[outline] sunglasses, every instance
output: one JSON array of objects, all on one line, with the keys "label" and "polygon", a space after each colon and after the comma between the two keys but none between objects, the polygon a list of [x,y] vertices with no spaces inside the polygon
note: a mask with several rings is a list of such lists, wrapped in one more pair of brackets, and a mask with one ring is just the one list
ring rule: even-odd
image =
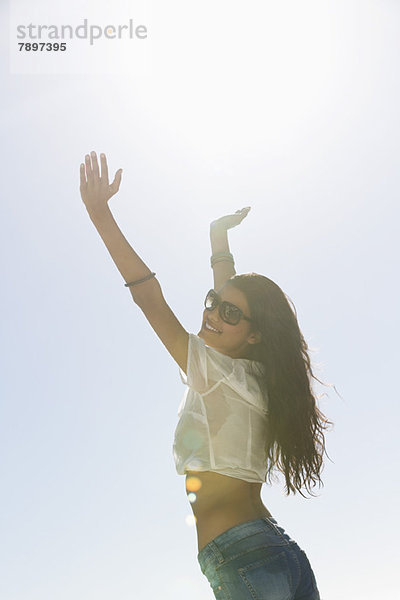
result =
[{"label": "sunglasses", "polygon": [[204,304],[205,308],[210,311],[214,310],[214,308],[218,306],[219,310],[219,314],[222,320],[227,323],[231,325],[237,325],[242,318],[248,321],[252,322],[253,320],[243,314],[242,310],[233,304],[229,302],[225,301],[221,301],[220,297],[214,289],[210,289],[207,293]]}]

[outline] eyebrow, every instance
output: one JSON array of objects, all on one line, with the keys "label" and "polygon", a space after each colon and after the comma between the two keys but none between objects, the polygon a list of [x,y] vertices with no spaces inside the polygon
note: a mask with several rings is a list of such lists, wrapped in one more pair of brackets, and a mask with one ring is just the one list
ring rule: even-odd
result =
[{"label": "eyebrow", "polygon": [[232,302],[228,300],[222,300],[221,296],[218,295],[222,302],[226,302],[232,306],[233,306],[237,309],[241,310],[243,314],[245,314],[245,310],[241,308],[233,302]]},{"label": "eyebrow", "polygon": [[213,288],[212,288],[214,292],[222,302],[226,302],[229,304],[242,311],[243,314],[245,315],[246,310],[240,307],[233,302],[232,302],[228,300],[223,300],[220,293],[218,292]]}]

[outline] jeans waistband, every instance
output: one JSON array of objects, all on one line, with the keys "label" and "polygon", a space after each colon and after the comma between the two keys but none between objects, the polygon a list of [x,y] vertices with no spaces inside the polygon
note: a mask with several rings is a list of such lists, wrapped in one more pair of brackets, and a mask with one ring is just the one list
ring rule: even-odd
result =
[{"label": "jeans waistband", "polygon": [[230,545],[236,541],[266,529],[273,532],[279,536],[279,543],[285,545],[294,542],[273,517],[263,517],[254,520],[238,524],[219,535],[202,548],[198,554],[197,559],[203,572],[210,559],[217,560],[218,564],[224,562],[224,558],[222,554],[225,546]]}]

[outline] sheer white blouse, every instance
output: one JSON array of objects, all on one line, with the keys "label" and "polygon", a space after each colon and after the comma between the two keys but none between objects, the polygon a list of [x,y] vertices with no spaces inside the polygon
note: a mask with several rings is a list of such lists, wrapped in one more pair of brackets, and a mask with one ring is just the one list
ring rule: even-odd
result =
[{"label": "sheer white blouse", "polygon": [[174,434],[173,453],[177,474],[184,475],[186,470],[199,471],[214,471],[232,477],[251,482],[265,482],[267,466],[266,450],[268,409],[267,400],[263,395],[256,378],[250,371],[252,365],[258,375],[264,370],[262,363],[245,359],[235,359],[225,355],[206,345],[203,339],[189,332],[187,375],[179,368],[181,380],[187,387],[178,410],[179,420]]}]

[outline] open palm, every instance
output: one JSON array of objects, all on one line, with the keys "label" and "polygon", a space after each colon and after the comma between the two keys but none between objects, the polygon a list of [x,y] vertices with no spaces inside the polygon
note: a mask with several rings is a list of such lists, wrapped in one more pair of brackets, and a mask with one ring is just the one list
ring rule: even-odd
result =
[{"label": "open palm", "polygon": [[118,192],[121,182],[122,168],[116,172],[113,182],[109,184],[107,160],[105,154],[100,154],[101,168],[101,176],[96,154],[93,150],[90,155],[88,153],[85,157],[85,165],[81,162],[80,169],[80,191],[82,199],[86,207],[89,212],[95,212],[102,209],[107,206],[109,199]]},{"label": "open palm", "polygon": [[251,208],[252,207],[246,207],[236,211],[235,213],[226,215],[219,218],[213,221],[210,226],[213,229],[229,229],[236,226],[242,222],[242,221],[247,215]]}]

